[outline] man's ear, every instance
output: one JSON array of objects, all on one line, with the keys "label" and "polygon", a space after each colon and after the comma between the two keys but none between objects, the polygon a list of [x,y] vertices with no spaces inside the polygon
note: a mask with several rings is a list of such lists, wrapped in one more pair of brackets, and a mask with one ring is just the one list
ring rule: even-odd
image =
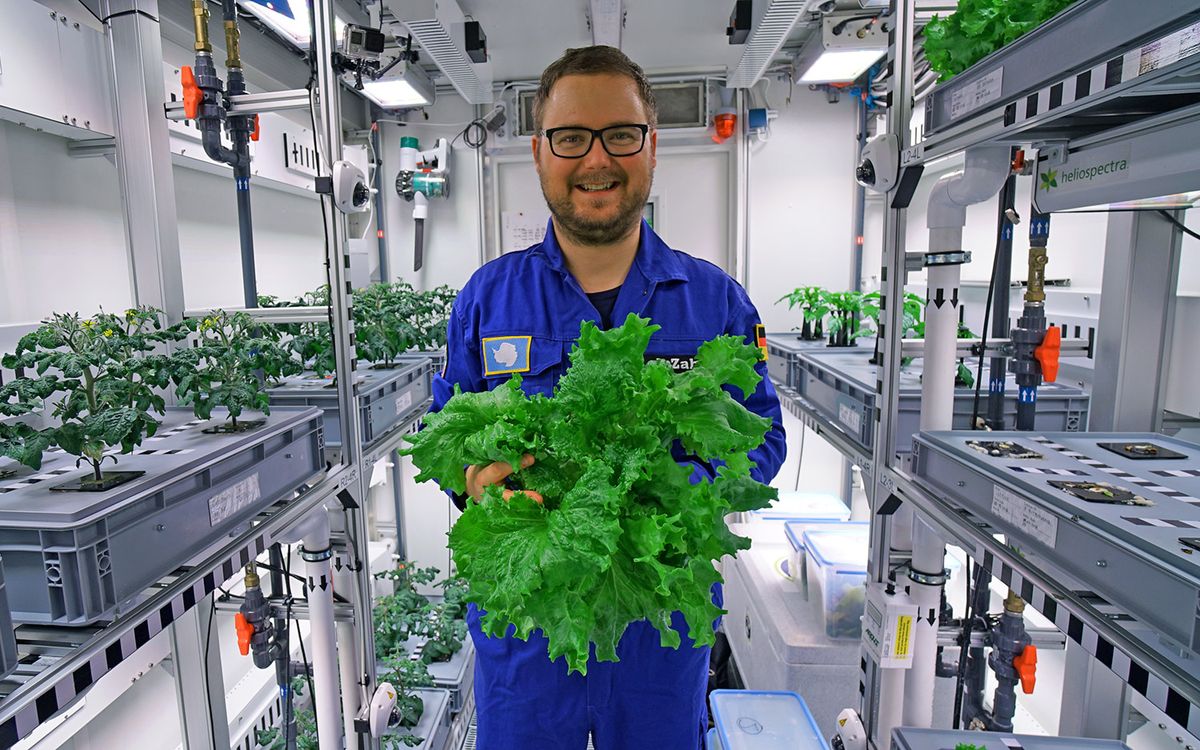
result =
[{"label": "man's ear", "polygon": [[650,131],[649,136],[650,158],[651,167],[655,169],[656,165],[657,129]]},{"label": "man's ear", "polygon": [[532,154],[536,164],[538,162],[540,146],[540,137],[536,134],[531,137],[531,146]]}]

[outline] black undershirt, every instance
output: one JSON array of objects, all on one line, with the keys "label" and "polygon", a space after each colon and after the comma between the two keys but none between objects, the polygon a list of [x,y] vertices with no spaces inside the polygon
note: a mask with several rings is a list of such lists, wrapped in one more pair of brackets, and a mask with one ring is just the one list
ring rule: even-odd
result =
[{"label": "black undershirt", "polygon": [[612,328],[612,313],[621,288],[617,287],[606,291],[587,293],[589,299],[600,315],[601,329],[606,330]]}]

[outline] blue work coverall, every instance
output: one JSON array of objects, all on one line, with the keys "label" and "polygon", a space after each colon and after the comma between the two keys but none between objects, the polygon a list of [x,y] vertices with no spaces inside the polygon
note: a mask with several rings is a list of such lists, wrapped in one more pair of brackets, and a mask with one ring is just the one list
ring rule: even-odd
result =
[{"label": "blue work coverall", "polygon": [[[710,648],[694,648],[681,613],[674,613],[673,624],[684,640],[679,650],[660,647],[658,632],[646,620],[629,625],[618,646],[618,663],[589,661],[586,676],[568,673],[564,658],[550,662],[545,638],[536,630],[528,640],[486,637],[479,628],[480,611],[472,604],[466,617],[477,652],[474,684],[479,750],[583,750],[590,731],[596,750],[695,750],[707,725],[706,693]],[[434,379],[432,412],[443,408],[456,384],[469,393],[492,389],[520,372],[525,392],[549,394],[569,364],[568,356],[583,320],[599,321],[600,315],[569,270],[550,224],[543,243],[502,256],[479,269],[459,293],[449,322],[446,369]],[[646,356],[668,359],[676,369],[688,368],[700,344],[721,334],[743,335],[753,345],[765,344],[759,317],[743,288],[717,266],[668,247],[643,221],[637,254],[612,309],[611,321],[619,326],[631,311],[663,327],[651,337]],[[763,444],[750,454],[755,478],[767,484],[777,472],[786,454],[781,409],[762,362],[757,365],[763,381],[744,404],[752,411],[775,421]],[[712,476],[712,468],[693,459],[695,481]],[[713,601],[723,603],[719,585]]]}]

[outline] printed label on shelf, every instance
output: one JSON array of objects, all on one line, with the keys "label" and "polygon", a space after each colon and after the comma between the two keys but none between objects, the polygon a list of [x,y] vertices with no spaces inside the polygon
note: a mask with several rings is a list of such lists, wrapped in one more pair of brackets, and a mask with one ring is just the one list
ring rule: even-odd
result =
[{"label": "printed label on shelf", "polygon": [[260,500],[262,496],[258,472],[217,494],[209,500],[210,518],[210,526],[216,526],[231,517]]},{"label": "printed label on shelf", "polygon": [[954,121],[970,113],[1000,99],[1002,95],[1003,68],[999,68],[973,83],[954,90],[951,95],[950,106],[950,120]]},{"label": "printed label on shelf", "polygon": [[1058,521],[1055,516],[1034,504],[996,485],[993,491],[992,510],[993,514],[1039,542],[1051,547],[1056,546]]},{"label": "printed label on shelf", "polygon": [[1141,75],[1166,66],[1200,52],[1200,22],[1196,22],[1167,36],[1143,46],[1136,54],[1137,64],[1137,75]]},{"label": "printed label on shelf", "polygon": [[395,413],[399,416],[404,414],[412,407],[413,401],[413,397],[411,391],[404,393],[396,402]]},{"label": "printed label on shelf", "polygon": [[854,407],[844,404],[838,404],[838,417],[840,422],[851,430],[856,435],[860,433],[862,416],[860,412]]}]

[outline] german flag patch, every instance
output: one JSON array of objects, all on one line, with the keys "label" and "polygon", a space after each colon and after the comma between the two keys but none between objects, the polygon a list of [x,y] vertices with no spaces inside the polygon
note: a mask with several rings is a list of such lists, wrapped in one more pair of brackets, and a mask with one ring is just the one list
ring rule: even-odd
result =
[{"label": "german flag patch", "polygon": [[761,353],[760,355],[761,361],[766,362],[769,356],[766,337],[765,326],[761,323],[755,325],[754,334],[756,344],[759,348]]}]

